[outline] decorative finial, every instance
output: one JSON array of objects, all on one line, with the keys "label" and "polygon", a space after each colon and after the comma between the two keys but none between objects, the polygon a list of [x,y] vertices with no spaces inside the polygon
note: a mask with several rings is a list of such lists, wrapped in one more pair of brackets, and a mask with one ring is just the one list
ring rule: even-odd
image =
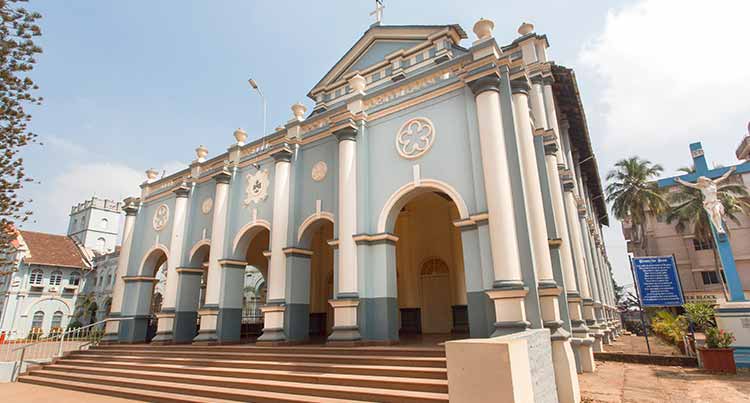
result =
[{"label": "decorative finial", "polygon": [[473,32],[477,35],[478,40],[482,40],[487,39],[492,37],[492,32],[494,28],[494,21],[487,19],[481,18],[473,25]]},{"label": "decorative finial", "polygon": [[522,36],[526,35],[533,32],[534,30],[534,25],[530,23],[524,22],[523,22],[518,29],[518,33]]},{"label": "decorative finial", "polygon": [[208,154],[208,149],[202,145],[199,145],[195,150],[198,162],[201,163],[205,161],[205,158]]},{"label": "decorative finial", "polygon": [[360,74],[356,74],[348,80],[348,82],[352,89],[355,93],[364,93],[364,92],[366,85],[366,79],[362,76]]},{"label": "decorative finial", "polygon": [[295,120],[299,121],[303,121],[304,119],[304,115],[307,111],[307,110],[306,106],[299,102],[297,102],[291,106],[291,109],[293,113]]},{"label": "decorative finial", "polygon": [[242,129],[243,128],[239,128],[234,131],[233,135],[237,142],[237,145],[241,146],[244,145],[246,140],[248,136],[247,132]]},{"label": "decorative finial", "polygon": [[150,168],[145,171],[147,178],[147,183],[151,183],[157,180],[158,175],[159,173],[156,169],[152,168]]}]

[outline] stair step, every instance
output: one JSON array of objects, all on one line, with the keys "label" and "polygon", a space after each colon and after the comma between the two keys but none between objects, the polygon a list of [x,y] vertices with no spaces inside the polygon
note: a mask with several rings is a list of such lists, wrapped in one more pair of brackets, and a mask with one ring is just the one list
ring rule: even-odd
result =
[{"label": "stair step", "polygon": [[212,346],[184,344],[180,345],[165,345],[135,344],[133,345],[108,345],[98,346],[90,349],[96,351],[135,350],[166,351],[197,351],[220,352],[270,352],[276,354],[305,354],[328,355],[361,355],[395,356],[440,357],[445,357],[445,350],[441,347],[379,347],[375,346],[367,347],[289,346],[279,346],[267,347],[251,345],[222,345]]},{"label": "stair step", "polygon": [[274,380],[316,384],[326,384],[406,390],[439,393],[448,393],[447,379],[412,378],[393,376],[384,376],[341,374],[322,372],[239,369],[231,369],[216,367],[131,363],[85,361],[81,362],[62,360],[56,364],[45,368],[50,370],[97,374],[105,375],[110,373],[125,377],[156,379],[191,377],[197,372],[205,376],[218,377],[223,382],[232,379]]},{"label": "stair step", "polygon": [[289,395],[293,394],[305,398],[305,401],[314,401],[311,397],[365,401],[394,402],[448,402],[448,394],[385,389],[331,385],[320,385],[292,382],[264,380],[243,380],[239,382],[226,381],[225,385],[233,385],[237,387],[206,385],[203,381],[209,381],[211,377],[196,375],[184,378],[187,383],[149,379],[130,379],[117,376],[109,376],[61,372],[45,369],[30,372],[29,376],[58,379],[76,382],[86,382],[104,385],[112,385],[120,387],[128,387],[143,390],[152,390],[169,393],[242,401],[256,401],[257,392],[274,392]]},{"label": "stair step", "polygon": [[199,359],[172,357],[139,357],[100,355],[71,355],[60,362],[73,363],[82,362],[91,365],[97,365],[101,363],[113,363],[139,365],[171,365],[179,367],[195,367],[202,368],[207,367],[222,368],[226,370],[268,370],[306,372],[318,372],[332,374],[387,376],[404,377],[408,378],[447,379],[447,368],[395,366],[379,365],[363,365],[318,363],[290,362],[255,361],[249,360],[231,360]]},{"label": "stair step", "polygon": [[85,382],[81,382],[51,378],[40,376],[24,375],[18,378],[18,382],[26,383],[57,388],[84,392],[128,399],[145,402],[176,403],[180,402],[191,403],[227,402],[228,401],[205,398],[153,391],[145,391],[123,387],[111,386],[104,386]]},{"label": "stair step", "polygon": [[[162,357],[199,358],[232,359],[242,360],[265,361],[283,362],[291,359],[295,362],[319,362],[349,364],[353,363],[369,365],[389,365],[396,366],[400,365],[418,367],[431,367],[442,368],[446,367],[446,359],[442,357],[413,357],[366,355],[339,355],[317,354],[276,354],[271,351],[265,352],[250,352],[244,353],[204,351],[177,351],[161,350],[157,352],[146,349],[114,349],[106,351],[106,355],[119,355],[152,357],[157,354]],[[101,355],[100,351],[94,350],[74,351],[70,356],[82,356]]]}]

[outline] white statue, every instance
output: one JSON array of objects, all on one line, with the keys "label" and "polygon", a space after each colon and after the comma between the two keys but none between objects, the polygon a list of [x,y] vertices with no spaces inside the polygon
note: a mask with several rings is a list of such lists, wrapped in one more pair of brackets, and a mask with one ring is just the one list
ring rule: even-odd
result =
[{"label": "white statue", "polygon": [[718,184],[728,178],[734,171],[736,167],[732,167],[724,174],[720,177],[713,180],[704,176],[700,176],[695,183],[687,182],[675,177],[675,181],[685,186],[700,190],[703,196],[703,206],[707,213],[714,227],[719,234],[724,234],[725,232],[722,222],[723,217],[725,213],[724,207],[721,201],[718,197]]}]

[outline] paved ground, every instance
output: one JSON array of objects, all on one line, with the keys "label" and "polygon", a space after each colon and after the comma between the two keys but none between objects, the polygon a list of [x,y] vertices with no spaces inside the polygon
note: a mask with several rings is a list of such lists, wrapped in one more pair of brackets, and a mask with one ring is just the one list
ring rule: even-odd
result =
[{"label": "paved ground", "polygon": [[[622,335],[610,345],[605,345],[604,351],[609,352],[638,353],[648,354],[648,351],[644,336],[626,335]],[[683,355],[677,347],[668,344],[656,336],[649,336],[649,343],[651,347],[652,354],[663,355]]]},{"label": "paved ground", "polygon": [[628,403],[632,402],[719,403],[750,402],[750,374],[726,375],[711,374],[695,368],[669,367],[613,362],[604,362],[598,361],[596,372],[578,375],[584,402],[589,403],[597,402]]},{"label": "paved ground", "polygon": [[124,403],[132,403],[135,401],[111,397],[74,391],[16,382],[17,383],[0,383],[0,394],[3,402],[24,403],[79,403],[83,402]]}]

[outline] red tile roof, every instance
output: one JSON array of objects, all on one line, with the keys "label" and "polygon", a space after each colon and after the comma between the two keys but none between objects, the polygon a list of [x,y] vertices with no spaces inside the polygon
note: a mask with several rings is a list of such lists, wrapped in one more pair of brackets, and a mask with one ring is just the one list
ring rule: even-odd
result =
[{"label": "red tile roof", "polygon": [[29,250],[29,253],[24,260],[27,264],[34,264],[81,268],[88,268],[87,260],[80,249],[72,239],[67,236],[22,230],[20,232],[23,239]]}]

